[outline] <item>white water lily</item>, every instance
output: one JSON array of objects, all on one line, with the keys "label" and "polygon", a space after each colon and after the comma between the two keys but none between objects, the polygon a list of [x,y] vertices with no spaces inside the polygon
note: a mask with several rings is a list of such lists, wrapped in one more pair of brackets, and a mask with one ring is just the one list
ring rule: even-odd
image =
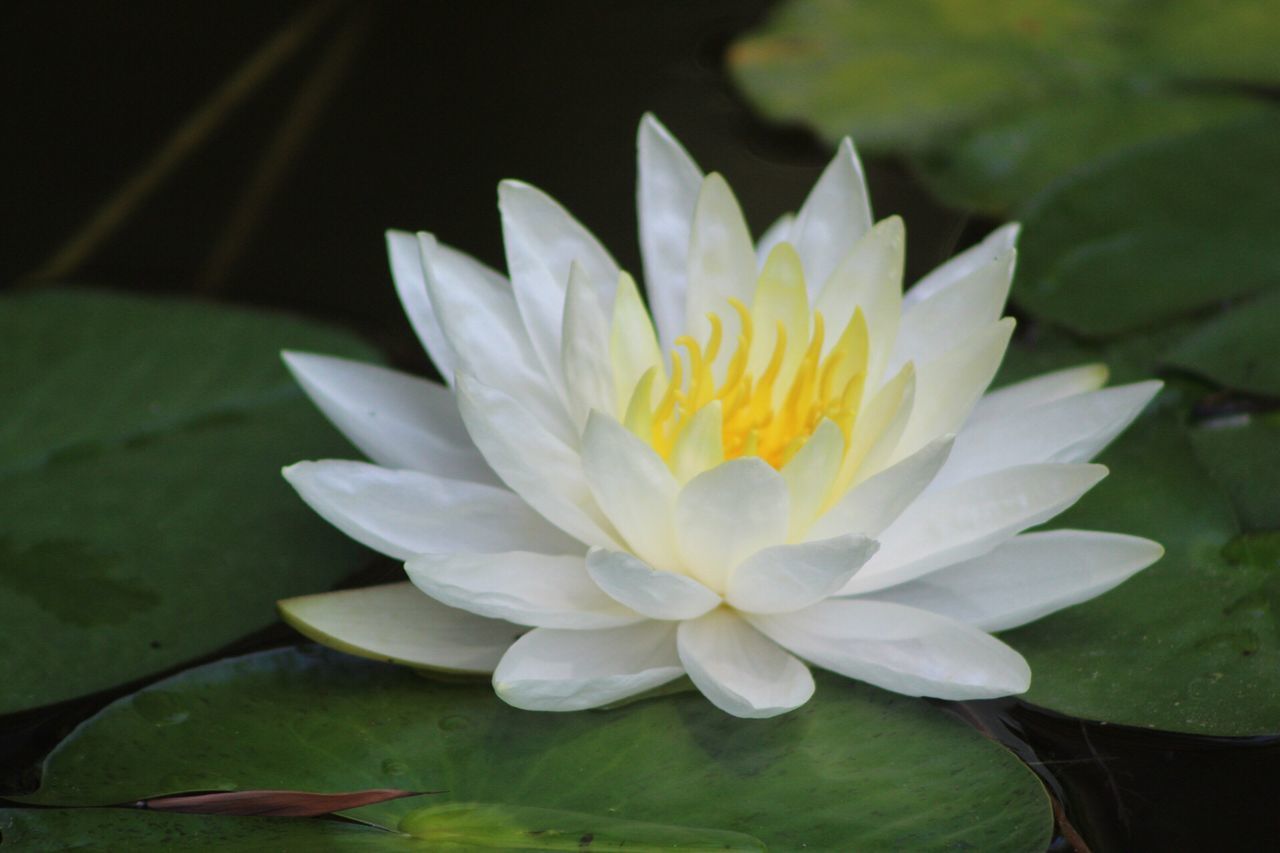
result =
[{"label": "white water lily", "polygon": [[755,244],[724,178],[703,172],[663,126],[646,116],[638,135],[640,236],[652,321],[635,284],[588,231],[547,195],[521,182],[503,182],[498,192],[510,280],[424,233],[387,235],[394,278],[409,318],[449,386],[327,356],[287,353],[286,362],[314,401],[372,462],[326,461],[296,463],[284,475],[315,510],[350,536],[405,563],[409,583],[283,601],[285,617],[306,634],[341,649],[429,668],[491,673],[498,696],[520,708],[565,711],[610,704],[687,675],[711,703],[738,717],[768,717],[798,707],[814,693],[810,664],[907,695],[966,700],[1020,693],[1031,683],[1027,662],[990,632],[1010,628],[1105,592],[1160,557],[1157,543],[1119,534],[1068,530],[1024,533],[1072,504],[1107,472],[1087,462],[1136,417],[1160,387],[1156,381],[1106,389],[1103,366],[1071,368],[985,394],[1006,349],[1014,323],[1001,317],[1014,266],[1016,227],[1006,226],[902,292],[904,229],[897,217],[873,223],[859,161],[847,139],[797,214],[782,218]]}]

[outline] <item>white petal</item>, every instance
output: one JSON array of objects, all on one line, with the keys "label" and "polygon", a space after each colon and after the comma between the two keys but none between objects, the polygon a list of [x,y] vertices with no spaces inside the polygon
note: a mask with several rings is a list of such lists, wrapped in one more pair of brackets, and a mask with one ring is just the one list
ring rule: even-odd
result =
[{"label": "white petal", "polygon": [[1014,535],[1063,511],[1106,475],[1107,468],[1097,465],[1045,465],[1021,466],[1000,471],[935,492],[926,492],[880,537],[881,551],[847,584],[843,594],[855,594],[902,583],[949,565],[987,553]]},{"label": "white petal", "polygon": [[786,483],[777,471],[758,458],[741,458],[729,461],[694,478],[681,491],[676,502],[676,530],[679,547],[689,573],[715,591],[724,591],[728,573],[746,558],[763,548],[782,543],[788,527],[789,504]]},{"label": "white petal", "polygon": [[638,161],[638,180],[637,199],[640,241],[649,301],[664,348],[670,349],[684,329],[690,237],[694,212],[703,178],[701,170],[671,133],[651,114],[646,114],[641,121],[637,139]]},{"label": "white petal", "polygon": [[429,293],[444,333],[457,358],[456,371],[466,372],[485,384],[519,400],[544,428],[565,442],[576,438],[573,424],[555,388],[541,366],[526,333],[509,284],[504,278],[468,256],[437,242],[429,235],[419,235]]},{"label": "white petal", "polygon": [[509,649],[494,673],[493,684],[499,697],[513,706],[528,710],[553,711],[574,711],[602,706],[651,690],[684,674],[676,652],[675,627],[672,623],[648,621],[625,627],[596,631],[573,631],[537,629],[526,634]]},{"label": "white petal", "polygon": [[388,230],[386,234],[387,249],[394,282],[398,295],[415,332],[445,381],[451,383],[455,367],[456,357],[444,334],[428,293],[418,236],[404,231]]},{"label": "white petal", "polygon": [[680,659],[694,684],[717,707],[737,717],[764,718],[776,716],[804,704],[814,693],[814,682],[808,668],[731,612],[719,608],[695,620],[680,623],[677,636]]},{"label": "white petal", "polygon": [[405,569],[413,584],[430,596],[446,604],[486,617],[502,619],[523,625],[581,630],[614,627],[639,621],[642,617],[608,597],[589,577],[583,556],[555,556],[519,551],[502,553],[458,554],[430,554],[417,556],[406,562]]},{"label": "white petal", "polygon": [[1006,318],[990,325],[953,350],[927,364],[916,366],[916,387],[911,417],[893,455],[894,459],[901,459],[943,434],[956,432],[992,380],[1002,360],[1014,327],[1013,318]]},{"label": "white petal", "polygon": [[977,629],[936,614],[887,602],[856,599],[825,601],[803,611],[786,615],[752,617],[751,622],[774,641],[817,666],[902,694],[956,700],[991,698],[1025,692],[1030,683],[1030,670],[1022,656],[1002,642]]},{"label": "white petal", "polygon": [[1099,389],[1106,383],[1109,371],[1104,364],[1088,364],[1045,374],[997,389],[985,395],[973,409],[968,422],[972,424],[990,418],[1004,418],[1021,410],[1071,396]]},{"label": "white petal", "polygon": [[442,478],[414,471],[387,469],[365,463],[340,460],[297,463],[283,470],[285,478],[317,513],[352,538],[377,551],[399,559],[430,552],[473,552],[517,548],[555,554],[582,553],[583,546],[551,525],[513,493],[499,487]]},{"label": "white petal", "polygon": [[653,619],[666,620],[679,620],[697,618],[720,604],[720,596],[686,575],[655,569],[631,554],[595,548],[588,553],[587,568],[591,577],[604,592],[628,608]]},{"label": "white petal", "polygon": [[910,359],[919,364],[927,363],[953,349],[1000,318],[1007,298],[1016,259],[1016,250],[1011,248],[931,297],[904,307],[893,356],[887,368],[890,372]]},{"label": "white petal", "polygon": [[677,569],[680,565],[673,524],[673,511],[679,486],[667,466],[651,447],[606,415],[595,412],[589,418],[582,444],[582,465],[588,485],[599,506],[634,552],[644,560],[662,569]]},{"label": "white petal", "polygon": [[788,533],[788,540],[796,540],[810,528],[826,500],[839,469],[845,449],[845,441],[842,431],[834,422],[824,419],[799,451],[780,471],[787,482],[790,500],[791,514]]},{"label": "white petal", "polygon": [[633,279],[624,272],[619,276],[613,308],[609,344],[609,354],[613,372],[613,383],[616,394],[614,412],[624,414],[637,385],[645,374],[653,369],[656,379],[652,393],[659,396],[666,391],[666,377],[663,357],[652,322]]},{"label": "white petal", "polygon": [[600,511],[587,485],[578,453],[544,428],[528,411],[502,391],[487,386],[463,372],[458,375],[457,390],[460,411],[470,434],[486,460],[503,481],[549,521],[588,545],[618,547],[611,526]]},{"label": "white petal", "polygon": [[729,579],[726,599],[734,608],[751,613],[785,613],[808,607],[841,589],[875,552],[878,546],[874,540],[860,535],[848,534],[827,539],[797,544],[784,544],[763,549],[747,559],[733,571]]},{"label": "white petal", "polygon": [[[705,315],[713,312],[723,320],[723,341],[735,342],[740,332],[740,321],[727,300],[734,297],[749,307],[752,303],[756,282],[755,256],[749,231],[737,201],[722,176],[712,172],[703,182],[695,210],[689,256],[688,289],[686,308],[686,330],[702,341],[711,330]],[[727,365],[731,346],[724,346],[717,364]]]},{"label": "white petal", "polygon": [[531,186],[517,181],[506,180],[499,184],[499,200],[507,262],[515,299],[530,340],[553,384],[559,383],[562,322],[566,289],[572,263],[576,262],[582,266],[586,279],[596,287],[607,310],[611,310],[613,293],[619,273],[617,265],[594,237],[561,206],[546,194]]},{"label": "white petal", "polygon": [[588,280],[582,267],[575,262],[571,270],[564,308],[561,364],[566,383],[566,394],[570,411],[579,426],[584,425],[591,409],[611,410],[615,405],[613,368],[610,357],[610,324],[596,291]]},{"label": "white petal", "polygon": [[914,305],[940,293],[1014,247],[1021,227],[1016,223],[1010,223],[994,231],[978,244],[953,257],[920,280],[904,295],[904,307]]},{"label": "white petal", "polygon": [[846,137],[802,206],[792,230],[796,247],[803,261],[805,276],[813,296],[842,260],[849,247],[863,236],[871,226],[872,219],[863,172],[852,142]]},{"label": "white petal", "polygon": [[407,582],[297,597],[279,601],[278,606],[285,621],[308,638],[347,653],[427,669],[472,673],[491,673],[507,649],[525,629],[512,623],[481,617],[437,602]]},{"label": "white petal", "polygon": [[453,395],[442,386],[383,367],[327,356],[287,351],[282,357],[296,380],[325,415],[370,459],[382,466],[415,470],[448,478],[495,484],[499,482],[472,442],[463,425]]},{"label": "white petal", "polygon": [[953,436],[944,436],[927,445],[912,455],[887,468],[856,486],[837,501],[805,534],[807,539],[823,539],[850,533],[857,533],[876,538],[923,492],[942,468],[951,450]]},{"label": "white petal", "polygon": [[1119,534],[1071,530],[1056,530],[1019,535],[988,554],[932,573],[924,577],[870,594],[875,600],[890,601],[941,614],[987,631],[999,631],[1025,624],[1060,609],[1082,602],[1110,590],[1163,556],[1163,548],[1153,541]]},{"label": "white petal", "polygon": [[930,488],[940,488],[997,470],[1022,464],[1084,462],[1091,459],[1132,422],[1162,387],[1160,381],[1148,381],[1076,395],[1019,411],[1002,418],[987,418],[965,428],[958,437],[950,459]]},{"label": "white petal", "polygon": [[784,213],[773,224],[766,229],[757,242],[756,253],[758,267],[762,267],[771,252],[779,243],[791,240],[795,218],[794,214]]}]

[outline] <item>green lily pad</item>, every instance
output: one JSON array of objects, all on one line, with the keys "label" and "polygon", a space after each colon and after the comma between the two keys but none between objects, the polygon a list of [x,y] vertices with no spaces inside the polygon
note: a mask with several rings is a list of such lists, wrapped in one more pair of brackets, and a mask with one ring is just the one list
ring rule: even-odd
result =
[{"label": "green lily pad", "polygon": [[[1162,324],[1273,285],[1280,277],[1280,244],[1274,239],[1275,223],[1280,217],[1280,199],[1272,189],[1280,183],[1280,120],[1247,122],[1155,145],[1107,161],[1079,174],[1039,198],[1027,215],[1013,300],[1039,317],[1086,335],[1107,336]],[[1261,318],[1247,329],[1255,336],[1268,332]]]},{"label": "green lily pad", "polygon": [[[1204,324],[1193,334],[1185,338],[1169,355],[1171,365],[1185,369],[1231,389],[1280,398],[1280,287],[1255,299],[1239,304]],[[1275,253],[1280,258],[1280,248]]]},{"label": "green lily pad", "polygon": [[730,65],[746,94],[771,118],[809,123],[830,140],[849,135],[867,150],[910,153],[923,175],[949,201],[994,212],[1007,211],[1083,163],[1160,138],[1214,126],[1245,113],[1275,109],[1252,92],[1280,81],[1280,65],[1273,46],[1280,37],[1280,21],[1265,0],[1178,0],[1166,3],[1111,3],[1100,0],[1004,0],[979,4],[944,0],[906,0],[896,3],[847,3],[840,0],[792,0],[776,8],[766,25],[738,42],[730,52]]},{"label": "green lily pad", "polygon": [[[820,675],[817,697],[798,711],[768,720],[741,720],[725,715],[694,693],[669,696],[605,711],[559,714],[522,712],[499,702],[488,685],[441,684],[392,666],[310,648],[280,650],[232,659],[186,672],[116,702],[82,725],[47,758],[41,789],[23,801],[48,805],[100,805],[183,791],[264,788],[344,790],[384,787],[444,791],[437,803],[476,802],[600,815],[616,819],[717,829],[753,835],[773,849],[921,849],[1044,850],[1052,823],[1040,783],[1009,753],[925,702],[879,691],[837,677]],[[394,801],[358,809],[353,816],[395,827],[414,801]]]},{"label": "green lily pad", "polygon": [[215,850],[219,853],[310,853],[314,851],[369,851],[373,853],[429,850],[422,840],[384,829],[339,821],[289,818],[233,817],[158,813],[128,809],[0,809],[0,833],[5,848],[19,851],[84,850],[95,851],[129,851],[133,853],[171,853],[176,850]]},{"label": "green lily pad", "polygon": [[1006,634],[1004,638],[1028,657],[1034,676],[1026,701],[1063,713],[1090,719],[1194,734],[1236,736],[1280,733],[1280,553],[1280,541],[1246,550],[1233,543],[1241,529],[1228,499],[1198,462],[1184,429],[1169,412],[1142,419],[1099,460],[1111,467],[1111,475],[1074,507],[1053,521],[1052,526],[1119,531],[1149,537],[1165,545],[1165,558],[1113,591]]},{"label": "green lily pad", "polygon": [[0,625],[0,713],[14,712],[114,687],[185,663],[272,623],[276,598],[328,587],[360,565],[361,551],[314,516],[278,475],[281,466],[301,458],[347,454],[350,449],[300,393],[279,362],[282,346],[371,357],[370,351],[345,333],[291,318],[171,300],[149,300],[89,291],[61,291],[0,299],[0,334],[6,356],[0,362],[0,396],[6,408],[0,423]]},{"label": "green lily pad", "polygon": [[1275,475],[1280,469],[1280,414],[1266,416],[1244,416],[1221,423],[1199,427],[1189,432],[1199,460],[1228,494],[1245,529],[1260,532],[1280,529],[1280,476]]}]

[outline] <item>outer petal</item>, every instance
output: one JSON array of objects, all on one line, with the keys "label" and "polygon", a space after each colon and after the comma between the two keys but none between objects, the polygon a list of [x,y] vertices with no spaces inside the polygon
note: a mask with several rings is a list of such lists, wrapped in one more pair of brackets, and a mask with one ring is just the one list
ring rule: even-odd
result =
[{"label": "outer petal", "polygon": [[642,118],[637,137],[638,165],[637,202],[641,250],[649,300],[664,348],[669,350],[683,330],[687,295],[688,256],[694,211],[703,179],[701,170],[671,133],[650,113]]},{"label": "outer petal", "polygon": [[507,649],[525,629],[508,622],[484,618],[442,604],[421,593],[407,582],[284,599],[278,606],[286,622],[311,639],[346,653],[423,668],[470,673],[491,673]]},{"label": "outer petal", "polygon": [[988,631],[1010,629],[1104,593],[1161,558],[1164,549],[1153,541],[1119,534],[1068,530],[1056,530],[1019,535],[988,554],[932,573],[924,577],[870,594],[875,600],[890,601],[934,612]]},{"label": "outer petal", "polygon": [[872,219],[862,168],[852,143],[847,137],[842,141],[834,158],[826,168],[801,208],[791,233],[804,265],[805,276],[814,295],[841,261],[845,248],[860,238],[871,227]]},{"label": "outer petal", "polygon": [[600,590],[587,574],[583,556],[555,556],[512,551],[503,553],[422,555],[409,560],[404,567],[413,584],[430,596],[446,604],[478,615],[510,621],[523,625],[581,630],[613,627],[633,623],[643,618],[619,604]]},{"label": "outer petal", "polygon": [[690,574],[715,591],[724,591],[729,572],[745,559],[763,548],[782,543],[787,531],[789,504],[786,484],[779,473],[759,458],[740,458],[725,463],[694,478],[682,490],[677,498],[676,513],[677,539],[684,563]]},{"label": "outer petal", "polygon": [[1148,381],[1076,395],[1016,412],[1002,418],[987,418],[963,430],[958,437],[952,456],[930,488],[940,488],[997,470],[1018,465],[1050,462],[1067,463],[1089,461],[1133,421],[1162,387],[1160,381]]},{"label": "outer petal", "polygon": [[617,265],[595,238],[562,207],[546,194],[527,184],[508,180],[499,184],[499,201],[508,267],[516,302],[533,346],[553,384],[560,384],[561,331],[566,288],[572,263],[577,262],[582,266],[587,279],[598,288],[601,301],[609,310],[619,272]]},{"label": "outer petal", "polygon": [[881,551],[844,587],[843,594],[857,594],[905,582],[951,564],[985,554],[1014,535],[1063,511],[1106,475],[1106,468],[1098,465],[1026,465],[1001,471],[922,496],[881,536]]},{"label": "outer petal", "polygon": [[752,613],[783,613],[799,610],[816,603],[842,588],[876,551],[878,544],[872,539],[857,534],[847,534],[829,539],[765,548],[747,559],[732,572],[728,583],[727,600],[736,609]]},{"label": "outer petal", "polygon": [[553,384],[541,367],[525,330],[508,281],[465,254],[438,243],[429,235],[419,235],[430,297],[447,339],[456,356],[457,369],[519,400],[522,406],[534,415],[543,429],[567,442],[577,437],[572,422]]},{"label": "outer petal", "polygon": [[653,449],[608,416],[593,412],[588,421],[582,444],[582,464],[588,485],[598,504],[636,554],[646,561],[662,569],[675,569],[680,566],[672,515],[679,486],[664,462]]},{"label": "outer petal", "polygon": [[940,293],[1014,247],[1021,227],[1016,223],[1010,223],[994,231],[978,244],[953,257],[924,277],[904,295],[904,307],[912,306]]},{"label": "outer petal", "polygon": [[395,287],[415,332],[445,381],[451,383],[455,366],[456,357],[444,334],[427,290],[419,239],[416,235],[404,231],[390,230],[386,232],[387,249]]},{"label": "outer petal", "polygon": [[951,450],[953,436],[944,436],[927,445],[912,455],[862,482],[837,501],[806,533],[806,539],[824,539],[854,532],[873,537],[879,536],[929,485],[944,464]]},{"label": "outer petal", "polygon": [[[738,203],[724,178],[715,172],[704,179],[695,210],[689,254],[688,290],[686,305],[686,331],[703,340],[710,330],[705,314],[715,313],[723,320],[723,340],[734,342],[740,333],[740,321],[727,300],[734,297],[749,306],[752,302],[756,283],[756,262],[750,234]],[[717,364],[722,371],[727,365],[730,347],[723,347]]]},{"label": "outer petal", "polygon": [[614,374],[610,356],[610,323],[605,314],[597,292],[588,280],[582,267],[575,262],[571,269],[564,307],[561,364],[566,383],[566,395],[570,413],[579,427],[584,426],[591,409],[610,410],[615,406]]},{"label": "outer petal", "polygon": [[463,425],[453,396],[445,387],[383,367],[321,355],[285,351],[283,359],[297,381],[326,416],[370,459],[386,467],[411,469],[449,478],[496,484],[498,480],[472,442]]},{"label": "outer petal", "polygon": [[893,603],[858,599],[826,601],[800,612],[778,616],[756,616],[750,621],[774,641],[817,666],[902,694],[956,700],[991,698],[1024,692],[1029,686],[1031,672],[1024,659],[1007,645],[977,629],[936,614]]},{"label": "outer petal", "polygon": [[645,692],[677,678],[684,673],[676,653],[675,624],[663,622],[642,622],[632,626],[596,631],[573,631],[537,629],[525,635],[508,650],[494,673],[493,683],[498,696],[511,705],[527,710],[574,711],[602,706]]},{"label": "outer petal", "polygon": [[393,470],[355,461],[332,460],[300,463],[284,468],[284,476],[317,513],[352,538],[397,560],[428,552],[471,552],[518,548],[554,554],[582,553],[582,545],[549,524],[516,495],[502,488],[462,481],[449,480],[413,471]]},{"label": "outer petal", "polygon": [[544,429],[531,414],[505,393],[489,387],[465,374],[459,374],[457,388],[461,414],[476,445],[503,481],[553,524],[590,546],[618,547],[612,527],[600,512],[587,486],[580,457],[572,448]]},{"label": "outer petal", "polygon": [[655,569],[631,554],[594,548],[587,555],[587,569],[591,577],[602,590],[621,604],[649,618],[663,620],[679,620],[695,618],[720,605],[720,596],[686,575]]},{"label": "outer petal", "polygon": [[1104,364],[1089,364],[1045,374],[1000,388],[985,395],[974,408],[967,423],[974,424],[989,418],[1001,419],[1027,408],[1051,402],[1067,397],[1099,389],[1107,382],[1108,370]]},{"label": "outer petal", "polygon": [[680,623],[677,637],[680,659],[693,682],[706,697],[719,708],[738,717],[755,718],[773,717],[804,704],[814,693],[814,683],[809,669],[730,611],[718,608],[696,620]]}]

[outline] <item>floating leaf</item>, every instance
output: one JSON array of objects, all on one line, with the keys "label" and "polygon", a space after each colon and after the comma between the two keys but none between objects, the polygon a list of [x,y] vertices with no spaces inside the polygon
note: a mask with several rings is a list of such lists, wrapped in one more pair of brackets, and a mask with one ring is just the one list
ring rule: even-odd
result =
[{"label": "floating leaf", "polygon": [[1244,528],[1254,531],[1280,530],[1280,442],[1280,415],[1264,416],[1242,416],[1227,422],[1199,427],[1190,432],[1193,446],[1200,461],[1230,497]]},{"label": "floating leaf", "polygon": [[[1202,325],[1195,333],[1186,337],[1169,355],[1170,363],[1232,389],[1280,398],[1280,287],[1256,299],[1238,305]],[[1277,260],[1274,280],[1280,281],[1280,260]],[[1275,176],[1280,180],[1280,169]],[[1280,248],[1275,253],[1280,259]]]},{"label": "floating leaf", "polygon": [[249,790],[163,797],[140,801],[137,805],[150,810],[194,814],[213,814],[247,816],[300,817],[320,816],[347,809],[434,792],[418,792],[395,789],[374,789],[370,790],[335,793],[318,793],[284,790]]},{"label": "floating leaf", "polygon": [[[794,713],[767,720],[741,720],[725,715],[694,694],[669,696],[608,711],[556,714],[520,712],[496,700],[489,685],[438,684],[399,668],[325,651],[286,649],[228,660],[189,671],[118,701],[78,728],[46,761],[41,789],[23,801],[51,805],[98,805],[186,791],[261,788],[353,789],[383,787],[446,791],[438,799],[577,812],[625,820],[719,829],[751,835],[776,849],[921,849],[1044,850],[1050,824],[1047,802],[1038,782],[1012,755],[925,702],[879,691],[836,677],[820,676],[817,697]],[[412,806],[401,800],[358,809],[355,816],[393,828]]]},{"label": "floating leaf", "polygon": [[1166,138],[1275,108],[1252,92],[1280,81],[1280,61],[1273,47],[1280,38],[1280,21],[1266,0],[1177,0],[1165,3],[1109,3],[1096,0],[999,0],[982,4],[952,0],[849,3],[838,0],[793,0],[778,7],[765,27],[739,41],[730,52],[730,66],[749,97],[771,118],[810,123],[830,140],[849,134],[868,150],[911,152],[926,178],[950,201],[995,212],[1009,209],[1083,163],[1160,138]]},{"label": "floating leaf", "polygon": [[6,356],[0,362],[0,398],[6,402],[0,431],[0,625],[0,713],[18,711],[112,687],[179,665],[273,623],[276,598],[326,588],[358,566],[362,552],[314,516],[279,477],[280,466],[300,458],[348,453],[346,445],[298,391],[280,364],[278,350],[284,346],[369,357],[369,350],[344,333],[286,317],[170,300],[147,300],[86,290],[4,298],[0,303],[0,334]]}]

